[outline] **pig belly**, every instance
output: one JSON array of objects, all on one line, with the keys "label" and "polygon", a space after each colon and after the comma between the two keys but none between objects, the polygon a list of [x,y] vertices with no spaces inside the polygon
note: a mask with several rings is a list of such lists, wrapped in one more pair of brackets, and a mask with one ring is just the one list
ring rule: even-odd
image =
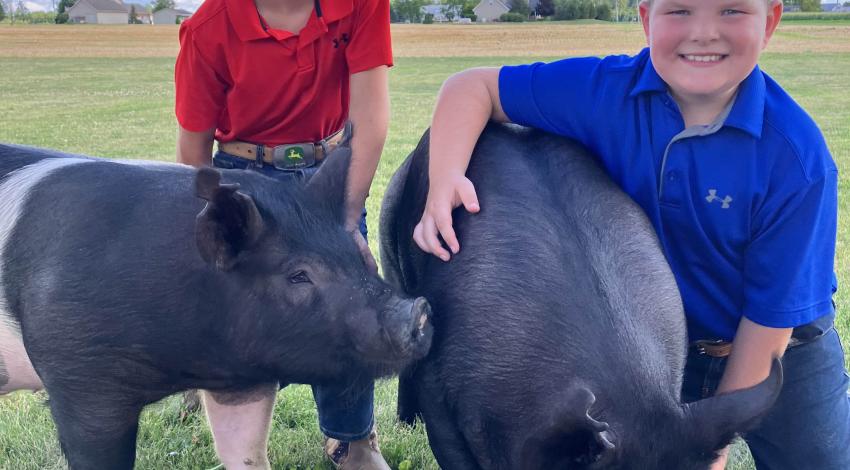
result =
[{"label": "pig belly", "polygon": [[0,395],[19,390],[39,390],[43,388],[43,384],[34,369],[26,351],[19,331],[16,325],[10,322],[3,312],[0,312]]}]

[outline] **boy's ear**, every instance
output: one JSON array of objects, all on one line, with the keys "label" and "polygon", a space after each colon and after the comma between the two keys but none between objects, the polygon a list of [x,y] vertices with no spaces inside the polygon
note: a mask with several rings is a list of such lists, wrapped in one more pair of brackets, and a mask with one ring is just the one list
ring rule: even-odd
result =
[{"label": "boy's ear", "polygon": [[650,32],[649,27],[649,17],[650,5],[647,0],[641,0],[638,5],[638,11],[645,34],[647,44],[649,44],[649,36]]},{"label": "boy's ear", "polygon": [[770,0],[768,7],[764,39],[763,38],[762,50],[766,47],[774,32],[780,22],[783,10],[783,2],[780,0]]}]

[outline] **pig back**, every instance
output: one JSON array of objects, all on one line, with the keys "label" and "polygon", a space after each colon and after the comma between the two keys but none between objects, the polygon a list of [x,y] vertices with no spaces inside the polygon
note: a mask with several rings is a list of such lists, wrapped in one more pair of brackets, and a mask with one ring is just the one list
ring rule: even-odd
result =
[{"label": "pig back", "polygon": [[430,359],[439,372],[448,400],[464,410],[487,409],[490,417],[480,422],[503,420],[518,431],[545,417],[546,409],[526,410],[520,419],[506,403],[544,403],[577,381],[593,389],[600,403],[626,402],[637,393],[662,396],[666,403],[678,399],[685,353],[685,322],[677,288],[654,231],[641,209],[614,185],[589,153],[572,141],[536,131],[491,123],[486,127],[474,151],[467,174],[476,188],[482,210],[476,215],[457,208],[452,215],[462,250],[447,263],[421,252],[409,238],[421,215],[427,192],[427,134],[388,187],[382,218],[382,257],[387,278],[412,294],[425,296],[433,306],[435,333]]}]

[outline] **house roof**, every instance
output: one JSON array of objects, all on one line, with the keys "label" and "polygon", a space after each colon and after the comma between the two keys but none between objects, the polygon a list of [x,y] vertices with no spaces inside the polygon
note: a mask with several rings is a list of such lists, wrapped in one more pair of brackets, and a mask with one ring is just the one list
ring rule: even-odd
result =
[{"label": "house roof", "polygon": [[191,16],[193,13],[183,9],[175,9],[167,8],[165,9],[159,10],[154,13],[164,12],[168,12],[173,13],[179,16]]},{"label": "house roof", "polygon": [[482,0],[472,9],[474,10],[485,5],[486,4],[495,4],[496,6],[500,6],[504,9],[506,10],[510,10],[510,7],[504,2],[500,0]]},{"label": "house roof", "polygon": [[120,0],[80,0],[85,1],[97,11],[108,12],[116,12],[127,13],[130,9],[124,5]]}]

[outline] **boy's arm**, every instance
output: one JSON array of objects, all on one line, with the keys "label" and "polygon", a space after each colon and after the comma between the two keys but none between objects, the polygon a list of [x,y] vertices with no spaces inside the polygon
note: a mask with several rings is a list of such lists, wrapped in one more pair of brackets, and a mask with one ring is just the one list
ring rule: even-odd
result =
[{"label": "boy's arm", "polygon": [[473,184],[465,176],[471,155],[478,138],[489,119],[508,123],[508,118],[502,108],[499,96],[499,68],[474,68],[453,75],[444,83],[438,96],[430,131],[429,172],[430,185],[424,213],[413,234],[414,240],[423,251],[436,255],[447,262],[451,255],[440,243],[438,235],[442,236],[452,253],[457,253],[460,247],[453,229],[451,214],[452,210],[462,204],[469,212],[478,212],[480,208]]},{"label": "boy's arm", "polygon": [[743,317],[740,322],[733,343],[732,351],[729,357],[726,368],[716,394],[720,394],[754,386],[764,380],[769,376],[773,359],[781,357],[787,348],[792,332],[792,328],[774,328],[763,326]]},{"label": "boy's arm", "polygon": [[368,70],[352,74],[350,84],[350,101],[349,118],[352,124],[353,132],[351,144],[352,149],[351,166],[349,171],[348,194],[346,201],[346,229],[352,231],[367,264],[377,271],[377,266],[369,251],[368,246],[358,230],[359,222],[380,157],[387,133],[390,109],[388,87],[388,67],[383,65]]},{"label": "boy's arm", "polygon": [[207,166],[210,165],[215,128],[211,128],[205,131],[197,132],[189,131],[178,124],[177,151],[177,162],[197,167]]},{"label": "boy's arm", "polygon": [[[766,379],[769,375],[773,358],[779,358],[784,354],[790,339],[793,328],[774,328],[762,326],[743,317],[738,327],[726,368],[716,393],[720,394],[751,387]],[[728,448],[722,451],[720,457],[710,469],[714,470],[721,470],[725,468],[728,454]]]}]

